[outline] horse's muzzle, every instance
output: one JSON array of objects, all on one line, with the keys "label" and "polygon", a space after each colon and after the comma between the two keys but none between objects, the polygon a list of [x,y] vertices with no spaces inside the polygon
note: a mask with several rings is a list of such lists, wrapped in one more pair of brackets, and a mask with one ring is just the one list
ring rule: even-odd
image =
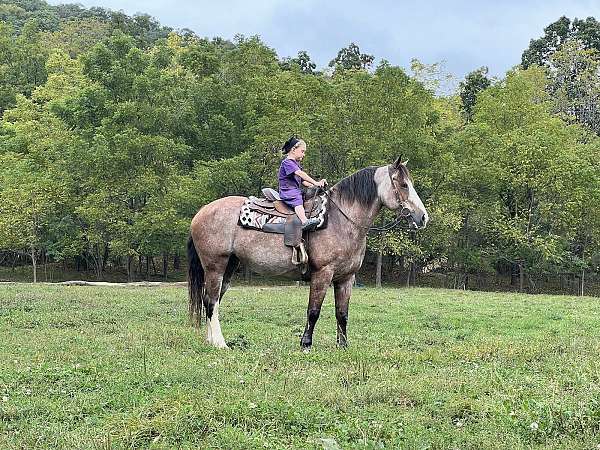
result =
[{"label": "horse's muzzle", "polygon": [[425,228],[429,220],[428,212],[415,212],[405,207],[399,212],[399,217],[403,217],[407,220],[408,224],[410,230],[416,230],[420,229]]}]

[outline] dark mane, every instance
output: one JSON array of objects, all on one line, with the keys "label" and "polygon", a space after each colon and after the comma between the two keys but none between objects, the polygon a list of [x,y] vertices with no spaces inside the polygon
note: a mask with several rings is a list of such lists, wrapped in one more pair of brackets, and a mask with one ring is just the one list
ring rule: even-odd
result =
[{"label": "dark mane", "polygon": [[374,179],[375,172],[377,167],[372,166],[364,168],[338,182],[333,188],[339,195],[341,200],[348,203],[356,201],[362,206],[366,207],[374,202],[377,197],[377,186]]}]

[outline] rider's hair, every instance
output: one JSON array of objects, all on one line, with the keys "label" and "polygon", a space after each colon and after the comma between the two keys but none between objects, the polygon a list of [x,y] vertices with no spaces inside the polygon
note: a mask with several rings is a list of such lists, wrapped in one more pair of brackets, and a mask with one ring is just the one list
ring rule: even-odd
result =
[{"label": "rider's hair", "polygon": [[303,144],[305,144],[305,142],[301,139],[294,136],[293,136],[285,142],[282,148],[282,153],[287,154],[291,151]]}]

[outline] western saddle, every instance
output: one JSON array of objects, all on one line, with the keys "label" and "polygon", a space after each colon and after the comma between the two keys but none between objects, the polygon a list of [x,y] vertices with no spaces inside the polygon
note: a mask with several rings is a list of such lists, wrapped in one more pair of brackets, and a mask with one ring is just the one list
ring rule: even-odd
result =
[{"label": "western saddle", "polygon": [[[292,263],[301,267],[303,275],[308,269],[308,256],[304,243],[302,225],[294,210],[281,200],[277,191],[270,188],[261,189],[265,198],[249,197],[242,206],[238,222],[241,226],[255,229],[270,233],[283,234],[284,245],[292,247]],[[304,207],[308,218],[316,217],[320,220],[313,229],[321,229],[327,226],[327,196],[323,193],[317,196],[317,188],[308,188],[304,194]]]}]

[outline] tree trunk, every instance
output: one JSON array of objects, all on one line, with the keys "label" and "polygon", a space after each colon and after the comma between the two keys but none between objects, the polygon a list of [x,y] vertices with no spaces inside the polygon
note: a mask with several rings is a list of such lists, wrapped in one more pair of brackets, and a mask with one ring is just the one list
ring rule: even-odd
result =
[{"label": "tree trunk", "polygon": [[412,267],[412,263],[413,265],[412,261],[409,266],[406,281],[406,287],[409,288],[410,286],[411,277]]},{"label": "tree trunk", "polygon": [[163,254],[163,276],[165,280],[167,280],[168,266],[168,256],[167,254]]},{"label": "tree trunk", "polygon": [[153,269],[153,275],[155,276],[157,275],[157,271],[154,258],[152,256],[151,261]]},{"label": "tree trunk", "polygon": [[128,255],[127,258],[127,281],[130,282],[132,281],[132,272],[131,268],[132,264],[132,256]]},{"label": "tree trunk", "polygon": [[103,276],[103,269],[102,271],[103,263],[101,257],[100,260],[96,260],[95,268],[94,268],[97,280],[102,280]]},{"label": "tree trunk", "polygon": [[97,280],[101,280],[102,278],[103,267],[104,267],[103,253],[101,253],[99,248],[97,244],[92,255],[94,265],[94,269],[96,276]]},{"label": "tree trunk", "polygon": [[37,258],[36,251],[33,245],[30,248],[31,252],[30,254],[31,256],[33,268],[33,283],[37,283]]},{"label": "tree trunk", "polygon": [[173,260],[173,266],[174,270],[180,270],[181,266],[180,259],[179,255],[174,255]]},{"label": "tree trunk", "polygon": [[523,292],[524,286],[524,267],[522,263],[520,263],[518,264],[519,272],[519,292]]},{"label": "tree trunk", "polygon": [[44,278],[45,282],[48,282],[47,267],[47,256],[45,252],[43,254],[43,262]]},{"label": "tree trunk", "polygon": [[580,296],[584,296],[584,284],[585,276],[585,272],[582,268],[580,282],[580,287],[579,294]]},{"label": "tree trunk", "polygon": [[382,285],[382,251],[380,248],[377,254],[376,265],[376,287],[381,289]]},{"label": "tree trunk", "polygon": [[145,279],[148,280],[149,278],[149,262],[150,256],[146,256],[146,262],[145,275]]},{"label": "tree trunk", "polygon": [[104,247],[104,250],[102,260],[101,272],[103,272],[106,270],[106,266],[108,261],[110,249],[108,243],[106,243]]},{"label": "tree trunk", "polygon": [[516,286],[517,283],[518,265],[514,263],[511,263],[511,271],[510,276],[511,280],[510,282],[511,286]]}]

